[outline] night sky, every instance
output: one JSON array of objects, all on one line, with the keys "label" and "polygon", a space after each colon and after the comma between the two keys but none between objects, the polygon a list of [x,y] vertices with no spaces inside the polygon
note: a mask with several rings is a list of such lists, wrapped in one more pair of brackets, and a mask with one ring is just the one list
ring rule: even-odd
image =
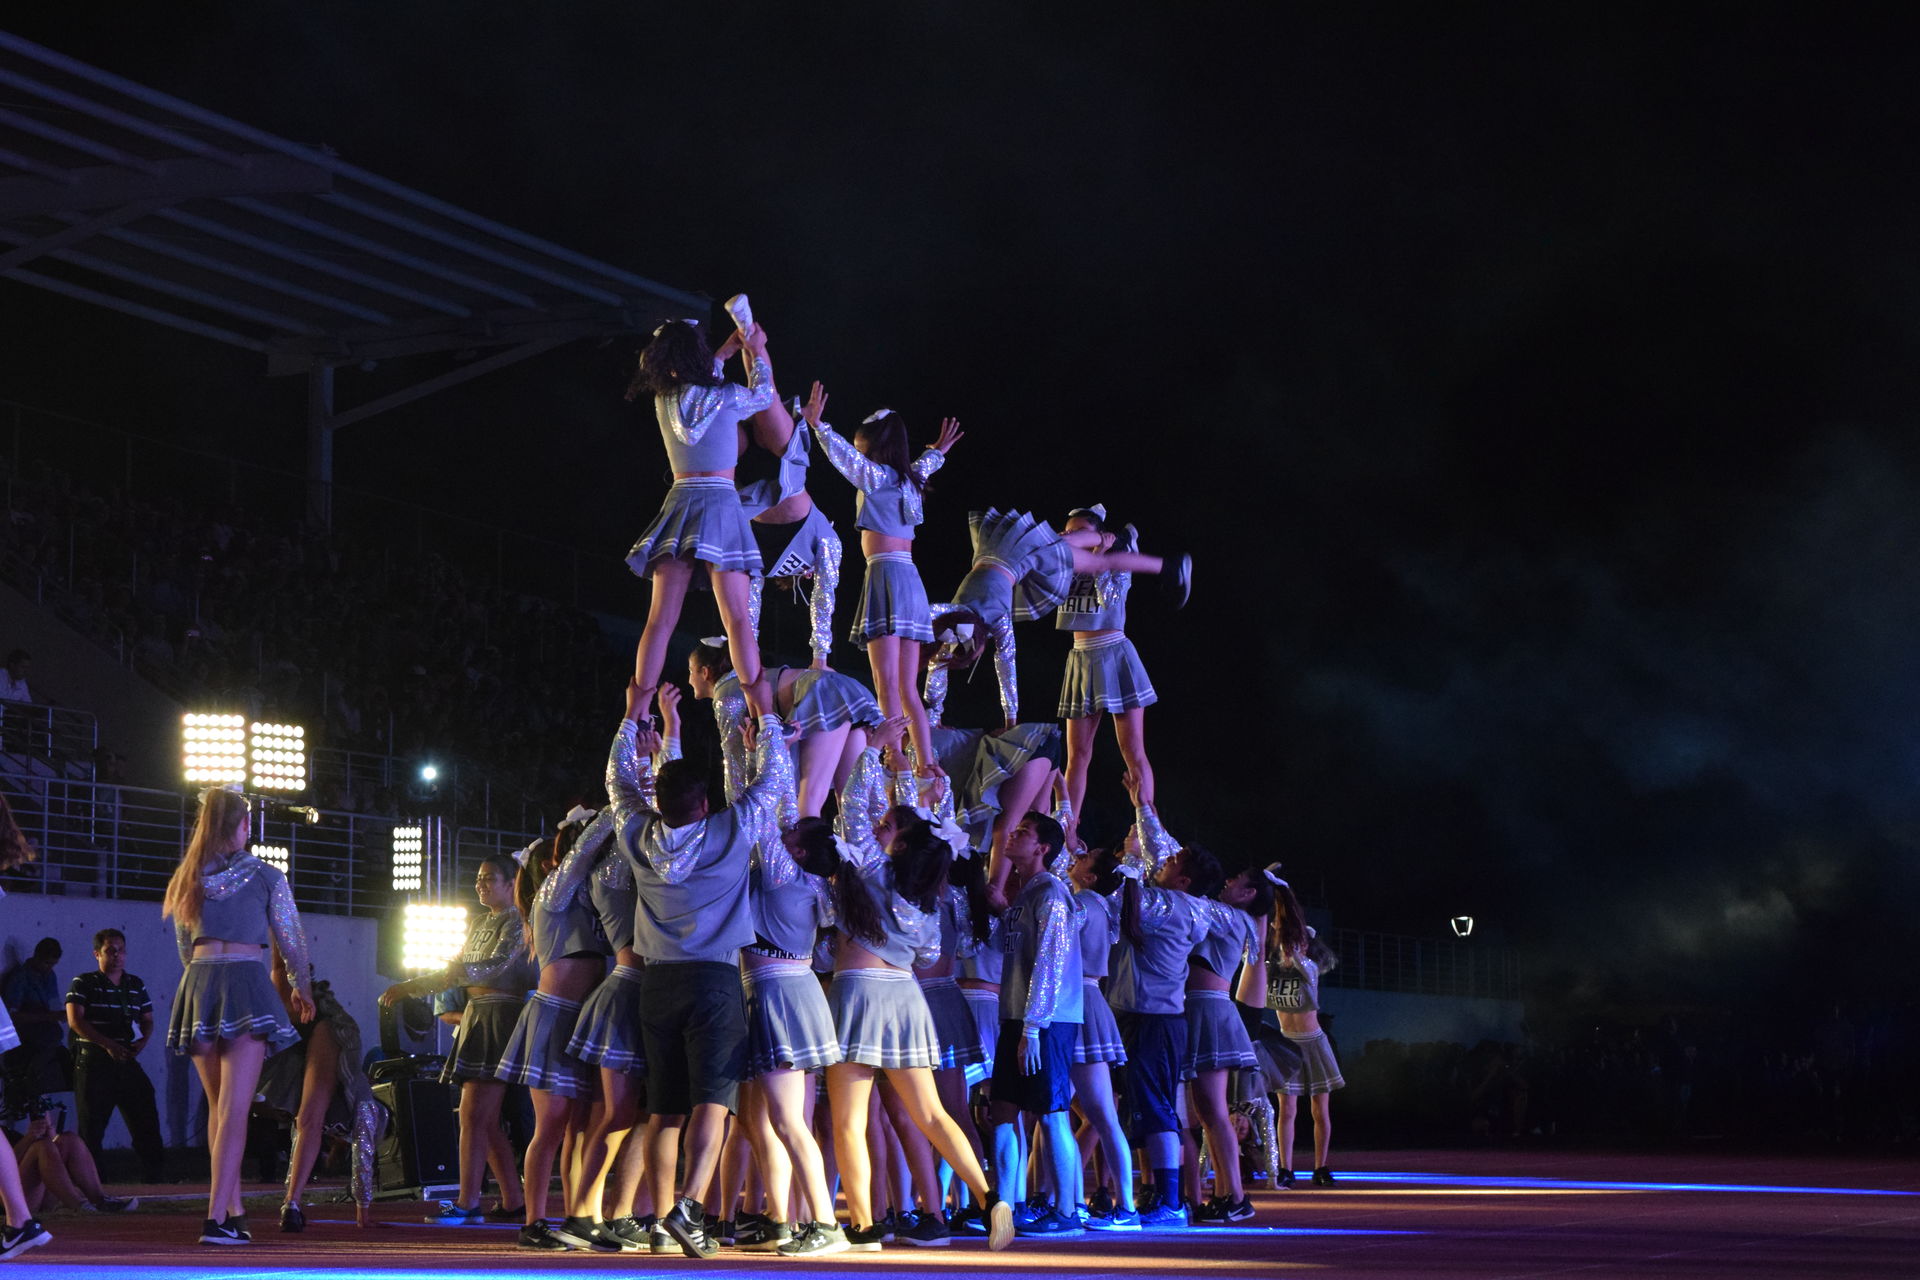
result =
[{"label": "night sky", "polygon": [[[1904,25],[1837,11],[1777,18],[1756,7],[1007,5],[309,4],[52,5],[5,21],[24,36],[681,289],[754,296],[785,391],[824,379],[841,427],[889,403],[926,439],[945,413],[969,432],[937,480],[916,556],[936,600],[964,573],[969,507],[1029,507],[1055,519],[1092,500],[1200,560],[1192,607],[1168,616],[1137,593],[1131,630],[1164,700],[1147,720],[1168,824],[1234,862],[1275,859],[1344,925],[1435,935],[1460,910],[1588,997],[1741,998],[1844,970],[1860,990],[1893,988],[1920,865],[1920,671],[1909,638],[1920,618],[1920,450],[1914,445],[1920,237],[1913,145],[1920,108]],[[340,482],[471,512],[617,559],[657,506],[663,461],[651,415],[621,402],[633,344],[568,348],[343,432]],[[0,395],[297,468],[302,390],[243,353],[4,283]],[[1023,702],[1050,713],[1066,637],[1023,629]],[[823,465],[811,487],[851,540],[840,627],[852,613],[851,492]],[[386,389],[382,375],[342,375],[342,403]],[[952,718],[992,714],[985,670]],[[1109,758],[1095,787],[1111,820],[1119,794]]]}]

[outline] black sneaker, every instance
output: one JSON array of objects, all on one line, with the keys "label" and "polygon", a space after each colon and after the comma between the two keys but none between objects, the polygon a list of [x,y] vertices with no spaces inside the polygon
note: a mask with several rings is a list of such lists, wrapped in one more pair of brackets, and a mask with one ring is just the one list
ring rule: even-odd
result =
[{"label": "black sneaker", "polygon": [[1319,1187],[1330,1187],[1335,1185],[1335,1180],[1330,1168],[1322,1166],[1314,1169],[1311,1179],[1311,1185]]},{"label": "black sneaker", "polygon": [[733,1246],[736,1242],[736,1224],[734,1220],[715,1220],[709,1215],[704,1224],[709,1236],[717,1240],[722,1246]]},{"label": "black sneaker", "polygon": [[637,1219],[629,1215],[606,1222],[602,1224],[608,1235],[616,1241],[623,1252],[639,1252],[647,1249],[651,1222],[643,1224]]},{"label": "black sneaker", "polygon": [[796,1236],[795,1228],[788,1224],[750,1220],[743,1217],[736,1228],[736,1247],[747,1252],[775,1252],[780,1246],[789,1242]]},{"label": "black sneaker", "polygon": [[430,1224],[458,1226],[481,1222],[490,1217],[477,1206],[469,1208],[461,1207],[456,1202],[443,1200],[439,1202],[437,1211],[425,1215],[424,1221]]},{"label": "black sneaker", "polygon": [[710,1258],[717,1254],[719,1247],[705,1229],[705,1216],[700,1203],[683,1196],[660,1221],[660,1225],[680,1246],[685,1257],[700,1259]]},{"label": "black sneaker", "polygon": [[672,1254],[679,1251],[679,1245],[657,1219],[648,1230],[648,1248],[651,1254],[656,1255]]},{"label": "black sneaker", "polygon": [[[248,1233],[212,1219],[206,1219],[198,1241],[204,1245],[230,1246],[251,1244],[251,1239]],[[0,1256],[13,1256],[4,1253],[4,1249],[0,1249]]]},{"label": "black sneaker", "polygon": [[1226,1221],[1230,1223],[1250,1220],[1255,1214],[1255,1210],[1249,1198],[1243,1196],[1236,1202],[1223,1201]]},{"label": "black sneaker", "polygon": [[1117,1206],[1114,1195],[1104,1186],[1097,1189],[1089,1199],[1088,1211],[1091,1216],[1106,1218],[1113,1215]]},{"label": "black sneaker", "polygon": [[510,1208],[498,1203],[496,1207],[481,1214],[477,1207],[466,1212],[469,1216],[466,1221],[481,1220],[488,1223],[503,1224],[518,1224],[522,1223],[526,1213],[525,1205]]},{"label": "black sneaker", "polygon": [[1160,579],[1163,591],[1170,607],[1175,610],[1183,608],[1190,597],[1193,565],[1191,555],[1185,553],[1166,557]]},{"label": "black sneaker", "polygon": [[582,1217],[569,1216],[557,1225],[550,1228],[551,1234],[569,1248],[605,1252],[617,1252],[622,1250],[621,1242],[609,1232],[604,1225]]},{"label": "black sneaker", "polygon": [[223,1220],[222,1225],[225,1229],[236,1232],[243,1242],[251,1243],[252,1237],[248,1229],[246,1217],[244,1213],[231,1215]]},{"label": "black sneaker", "polygon": [[951,1216],[949,1226],[951,1234],[984,1237],[989,1233],[984,1211],[976,1206],[970,1206]]},{"label": "black sneaker", "polygon": [[1016,1233],[1023,1237],[1061,1237],[1082,1235],[1085,1230],[1076,1218],[1071,1217],[1049,1208],[1046,1212],[1016,1228]]},{"label": "black sneaker", "polygon": [[849,1251],[860,1252],[881,1252],[886,1232],[878,1224],[866,1228],[848,1226],[844,1233]]},{"label": "black sneaker", "polygon": [[568,1251],[574,1247],[552,1230],[545,1219],[538,1219],[532,1223],[522,1226],[518,1232],[517,1245],[521,1249],[547,1252]]},{"label": "black sneaker", "polygon": [[1276,1188],[1291,1190],[1296,1188],[1295,1179],[1293,1169],[1281,1169],[1275,1183]]},{"label": "black sneaker", "polygon": [[834,1224],[808,1223],[802,1225],[790,1241],[777,1247],[776,1252],[783,1257],[803,1257],[831,1255],[848,1251],[851,1247],[847,1234]]},{"label": "black sneaker", "polygon": [[895,1242],[901,1215],[892,1209],[875,1225],[883,1230],[882,1242],[890,1244]]},{"label": "black sneaker", "polygon": [[295,1203],[289,1202],[282,1205],[280,1217],[280,1229],[282,1233],[302,1233],[307,1225],[303,1207]]},{"label": "black sneaker", "polygon": [[[0,1261],[10,1260],[23,1254],[29,1250],[51,1242],[53,1238],[37,1218],[30,1218],[17,1229],[0,1225]],[[218,1225],[208,1219],[206,1226],[218,1230]]]},{"label": "black sneaker", "polygon": [[937,1214],[929,1212],[916,1212],[905,1216],[896,1229],[896,1238],[902,1243],[920,1247],[941,1247],[951,1244],[951,1232],[947,1223]]},{"label": "black sneaker", "polygon": [[1195,1209],[1192,1215],[1192,1220],[1195,1225],[1224,1225],[1229,1221],[1228,1212],[1228,1202],[1222,1197],[1216,1196],[1209,1199]]}]

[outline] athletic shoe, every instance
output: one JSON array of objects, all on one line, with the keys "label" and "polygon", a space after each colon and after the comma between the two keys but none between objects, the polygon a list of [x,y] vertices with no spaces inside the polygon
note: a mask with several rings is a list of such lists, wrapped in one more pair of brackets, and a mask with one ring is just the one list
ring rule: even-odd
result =
[{"label": "athletic shoe", "polygon": [[1183,608],[1190,597],[1193,567],[1191,554],[1181,554],[1167,557],[1160,576],[1162,589],[1171,608],[1175,610]]},{"label": "athletic shoe", "polygon": [[882,1243],[890,1244],[895,1242],[900,1222],[901,1215],[896,1211],[890,1209],[886,1215],[875,1224],[882,1232]]},{"label": "athletic shoe", "polygon": [[672,1254],[679,1251],[679,1245],[662,1224],[656,1220],[649,1229],[648,1247],[651,1254],[656,1255]]},{"label": "athletic shoe", "polygon": [[608,1230],[604,1224],[594,1222],[587,1218],[570,1216],[551,1228],[552,1235],[570,1248],[609,1252],[622,1252],[622,1242]]},{"label": "athletic shoe", "polygon": [[704,1225],[704,1214],[700,1203],[683,1196],[661,1220],[661,1226],[679,1244],[684,1255],[689,1258],[712,1258],[718,1251],[719,1246],[708,1234]]},{"label": "athletic shoe", "polygon": [[477,1205],[470,1208],[463,1208],[452,1201],[442,1200],[439,1205],[437,1212],[427,1214],[423,1220],[429,1224],[448,1225],[465,1225],[484,1221],[487,1216]]},{"label": "athletic shoe", "polygon": [[1275,1183],[1275,1188],[1291,1190],[1296,1188],[1295,1179],[1293,1169],[1281,1169]]},{"label": "athletic shoe", "polygon": [[1116,1207],[1112,1213],[1107,1215],[1090,1215],[1084,1224],[1088,1229],[1102,1231],[1138,1231],[1142,1229],[1141,1215],[1137,1212]]},{"label": "athletic shoe", "polygon": [[986,1218],[989,1227],[988,1240],[990,1251],[1002,1251],[1012,1242],[1015,1232],[1011,1205],[1003,1201],[995,1200],[988,1208]]},{"label": "athletic shoe", "polygon": [[1310,1182],[1315,1186],[1328,1187],[1335,1185],[1335,1180],[1330,1168],[1324,1166],[1314,1169]]},{"label": "athletic shoe", "polygon": [[750,1222],[740,1226],[736,1241],[737,1245],[742,1251],[763,1253],[774,1252],[782,1245],[790,1242],[795,1236],[796,1230],[791,1224]]},{"label": "athletic shoe", "polygon": [[1251,1219],[1256,1214],[1249,1198],[1244,1196],[1236,1202],[1222,1201],[1226,1223],[1239,1222]]},{"label": "athletic shoe", "polygon": [[1023,1237],[1063,1237],[1083,1234],[1084,1229],[1078,1221],[1057,1211],[1051,1210],[1025,1225],[1016,1227],[1016,1233]]},{"label": "athletic shoe", "polygon": [[753,317],[748,296],[744,293],[732,296],[724,305],[724,309],[735,322],[738,330],[747,331],[753,327]]},{"label": "athletic shoe", "polygon": [[467,1213],[480,1216],[468,1220],[499,1224],[522,1224],[526,1211],[525,1205],[509,1208],[501,1204],[496,1204],[495,1208],[486,1211],[483,1215],[478,1208],[466,1211]]},{"label": "athletic shoe", "polygon": [[1016,1230],[1021,1230],[1046,1216],[1051,1206],[1046,1200],[1036,1197],[1027,1201],[1014,1204],[1011,1208],[1013,1222]]},{"label": "athletic shoe", "polygon": [[295,1203],[289,1202],[282,1205],[280,1217],[280,1229],[282,1233],[302,1233],[307,1225],[303,1207]]},{"label": "athletic shoe", "polygon": [[[0,1261],[7,1261],[19,1256],[32,1249],[49,1243],[53,1238],[37,1218],[30,1218],[17,1229],[0,1225]],[[218,1230],[218,1224],[208,1220],[206,1226]],[[242,1241],[225,1241],[225,1243],[245,1243]]]},{"label": "athletic shoe", "polygon": [[1116,1210],[1117,1206],[1114,1196],[1106,1187],[1100,1187],[1091,1195],[1088,1207],[1090,1215],[1101,1217],[1111,1216]]},{"label": "athletic shoe", "polygon": [[533,1223],[522,1226],[518,1232],[517,1245],[520,1249],[551,1252],[568,1251],[575,1247],[556,1233],[544,1219],[537,1219]]},{"label": "athletic shoe", "polygon": [[1140,1211],[1141,1227],[1147,1230],[1181,1229],[1190,1226],[1188,1211],[1184,1204],[1169,1204],[1157,1200]]},{"label": "athletic shoe", "polygon": [[916,1212],[908,1216],[897,1228],[897,1236],[900,1242],[920,1247],[938,1247],[950,1245],[952,1234],[948,1224],[937,1214],[929,1212]]},{"label": "athletic shoe", "polygon": [[622,1252],[640,1252],[647,1248],[651,1223],[644,1224],[630,1215],[608,1221],[602,1224],[609,1237],[615,1241]]},{"label": "athletic shoe", "polygon": [[1225,1225],[1228,1221],[1228,1202],[1222,1197],[1216,1196],[1210,1198],[1194,1209],[1191,1218],[1194,1225]]},{"label": "athletic shoe", "polygon": [[848,1226],[844,1232],[849,1251],[860,1252],[881,1252],[884,1241],[885,1233],[881,1226],[876,1224],[866,1228]]},{"label": "athletic shoe", "polygon": [[223,1220],[221,1225],[227,1230],[237,1233],[241,1240],[246,1243],[251,1243],[252,1238],[247,1226],[247,1217],[244,1213],[230,1215]]},{"label": "athletic shoe", "polygon": [[953,1215],[949,1220],[950,1232],[955,1235],[978,1236],[983,1237],[989,1234],[984,1212],[976,1205],[971,1205]]},{"label": "athletic shoe", "polygon": [[785,1257],[800,1257],[823,1256],[845,1252],[851,1248],[847,1234],[836,1225],[816,1223],[807,1223],[791,1240],[777,1248],[776,1252]]},{"label": "athletic shoe", "polygon": [[[251,1244],[250,1236],[240,1230],[214,1220],[204,1220],[203,1229],[199,1237],[199,1242],[204,1245],[230,1246]],[[0,1256],[12,1256],[4,1252],[4,1247],[0,1247]],[[30,1222],[29,1226],[38,1225]]]}]

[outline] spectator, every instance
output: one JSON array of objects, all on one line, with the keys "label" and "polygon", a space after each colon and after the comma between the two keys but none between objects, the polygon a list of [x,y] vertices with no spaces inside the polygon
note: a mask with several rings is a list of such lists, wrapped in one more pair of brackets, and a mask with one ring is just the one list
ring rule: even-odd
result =
[{"label": "spectator", "polygon": [[30,1212],[37,1215],[49,1191],[70,1210],[123,1213],[138,1206],[138,1199],[111,1198],[104,1193],[93,1158],[84,1143],[72,1134],[59,1132],[49,1100],[41,1096],[24,1108],[30,1119],[25,1133],[17,1137],[9,1134],[20,1171],[22,1188]]},{"label": "spectator", "polygon": [[141,1163],[144,1180],[152,1184],[164,1179],[164,1152],[153,1086],[138,1058],[152,1037],[153,1005],[142,979],[125,971],[126,939],[121,931],[107,927],[94,935],[93,952],[98,969],[75,976],[66,995],[66,1018],[75,1038],[75,1083],[79,1135],[97,1158],[108,1122],[116,1108],[120,1110]]},{"label": "spectator", "polygon": [[4,666],[0,671],[0,701],[32,702],[32,697],[26,677],[31,664],[31,654],[24,649],[16,648],[7,655]]},{"label": "spectator", "polygon": [[63,955],[59,940],[47,936],[38,942],[31,957],[12,971],[0,991],[22,1042],[4,1056],[3,1062],[10,1092],[17,1084],[28,1095],[63,1092],[71,1088],[71,1060],[62,1042],[66,1016],[55,969]]}]

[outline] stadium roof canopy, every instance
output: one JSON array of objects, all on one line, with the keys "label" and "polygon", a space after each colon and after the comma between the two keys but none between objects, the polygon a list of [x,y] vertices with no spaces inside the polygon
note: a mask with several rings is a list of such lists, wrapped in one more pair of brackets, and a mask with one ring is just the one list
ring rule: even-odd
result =
[{"label": "stadium roof canopy", "polygon": [[[309,374],[309,478],[330,485],[332,430],[580,338],[598,339],[647,332],[666,318],[709,316],[712,303],[467,211],[346,163],[323,148],[290,142],[0,31],[0,276],[260,353],[270,374]],[[333,369],[434,352],[472,353],[466,364],[339,413],[333,406]]]}]

